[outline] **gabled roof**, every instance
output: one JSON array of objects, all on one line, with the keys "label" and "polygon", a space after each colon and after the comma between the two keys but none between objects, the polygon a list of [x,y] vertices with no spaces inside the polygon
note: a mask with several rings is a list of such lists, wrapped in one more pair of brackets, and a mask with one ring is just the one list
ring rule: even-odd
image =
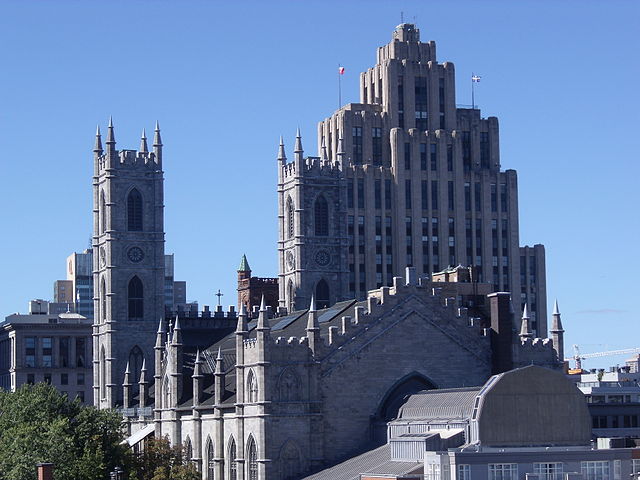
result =
[{"label": "gabled roof", "polygon": [[395,461],[391,460],[391,449],[389,444],[386,444],[345,461],[339,464],[312,475],[304,478],[303,480],[360,480],[360,475],[364,473],[374,475],[403,475],[411,473],[422,473],[423,469],[423,462],[409,462]]}]

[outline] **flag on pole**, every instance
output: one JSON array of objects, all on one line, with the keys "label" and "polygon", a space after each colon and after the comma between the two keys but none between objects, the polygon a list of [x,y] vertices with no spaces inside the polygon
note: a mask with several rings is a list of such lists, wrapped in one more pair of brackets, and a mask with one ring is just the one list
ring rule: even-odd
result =
[{"label": "flag on pole", "polygon": [[472,82],[476,82],[476,83],[480,82],[481,78],[481,76],[476,75],[472,75],[471,80],[472,78]]},{"label": "flag on pole", "polygon": [[345,70],[345,68],[341,66],[339,68],[339,74],[342,75],[344,74]]}]

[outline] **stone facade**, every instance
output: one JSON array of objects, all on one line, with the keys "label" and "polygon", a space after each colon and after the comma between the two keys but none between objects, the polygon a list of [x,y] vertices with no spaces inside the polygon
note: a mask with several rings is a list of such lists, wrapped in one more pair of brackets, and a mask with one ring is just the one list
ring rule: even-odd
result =
[{"label": "stone facade", "polygon": [[[386,423],[395,417],[407,394],[426,389],[482,385],[493,373],[499,373],[501,366],[515,367],[534,364],[560,368],[552,340],[520,339],[513,328],[493,329],[493,325],[514,325],[508,294],[493,294],[485,311],[490,318],[470,317],[466,308],[457,306],[454,298],[442,296],[444,282],[415,281],[415,273],[409,272],[406,278],[394,277],[393,286],[370,291],[366,302],[344,301],[323,310],[312,308],[277,317],[263,303],[258,318],[251,321],[243,305],[237,317],[231,311],[217,323],[186,323],[181,319],[172,327],[161,324],[156,337],[155,436],[168,436],[173,443],[187,443],[193,451],[192,458],[207,478],[294,479],[352,455],[367,444],[386,440]],[[145,424],[133,418],[130,423],[132,433]]]},{"label": "stone facade", "polygon": [[[293,162],[288,162],[282,140],[278,157],[280,296],[281,306],[291,309],[307,308],[312,295],[330,304],[349,298],[364,298],[368,290],[391,284],[393,277],[402,274],[406,266],[414,266],[421,277],[458,264],[474,266],[481,282],[492,284],[494,291],[520,292],[519,232],[517,175],[514,170],[501,171],[498,118],[483,118],[475,106],[457,107],[455,95],[455,69],[451,62],[437,63],[435,42],[422,43],[414,24],[402,24],[397,27],[389,44],[378,49],[376,65],[360,75],[360,103],[347,104],[318,125],[318,157],[304,157],[301,137],[297,134]],[[546,335],[545,308],[536,311],[536,330],[540,336]],[[544,300],[544,271],[534,289],[537,299]]]},{"label": "stone facade", "polygon": [[243,256],[237,272],[238,276],[238,285],[237,289],[238,293],[238,310],[242,304],[248,312],[255,312],[256,316],[262,298],[264,297],[266,305],[270,307],[276,312],[279,302],[278,277],[254,277],[245,254]]},{"label": "stone facade", "polygon": [[139,381],[143,361],[152,372],[154,367],[153,346],[158,319],[164,318],[164,248],[162,144],[157,124],[154,138],[153,151],[148,150],[146,137],[143,133],[140,150],[117,150],[113,125],[110,121],[105,152],[102,146],[100,131],[97,132],[94,150],[94,175],[93,179],[94,207],[93,263],[94,307],[94,405],[104,407],[122,405],[121,386],[128,363],[135,383]]}]

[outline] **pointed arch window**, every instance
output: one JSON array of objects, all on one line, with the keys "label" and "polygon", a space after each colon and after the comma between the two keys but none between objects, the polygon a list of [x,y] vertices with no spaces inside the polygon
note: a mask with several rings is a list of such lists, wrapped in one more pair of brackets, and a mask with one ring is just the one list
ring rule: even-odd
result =
[{"label": "pointed arch window", "polygon": [[330,295],[328,283],[322,278],[317,284],[315,294],[316,307],[320,309],[329,307]]},{"label": "pointed arch window", "polygon": [[215,455],[213,442],[211,440],[209,436],[207,440],[206,455],[206,462],[207,468],[206,472],[207,472],[206,480],[215,480]]},{"label": "pointed arch window", "polygon": [[290,196],[287,201],[286,213],[287,223],[287,234],[288,238],[294,238],[294,211],[293,202]]},{"label": "pointed arch window", "polygon": [[133,376],[133,381],[136,385],[139,381],[144,357],[143,353],[139,346],[135,345],[131,350],[129,356],[129,363],[131,372]]},{"label": "pointed arch window", "polygon": [[188,436],[185,442],[184,449],[187,463],[188,462],[192,462],[193,456],[193,449],[191,440]]},{"label": "pointed arch window", "polygon": [[281,457],[281,466],[282,474],[281,476],[282,480],[294,480],[299,477],[301,463],[300,454],[295,445],[290,440],[282,450]]},{"label": "pointed arch window", "polygon": [[231,436],[228,453],[229,465],[229,480],[237,480],[237,464],[236,445],[235,440]]},{"label": "pointed arch window", "polygon": [[247,398],[249,403],[254,403],[258,401],[258,384],[257,379],[253,371],[254,370],[250,370],[247,379]]},{"label": "pointed arch window", "polygon": [[136,275],[129,281],[128,288],[128,302],[129,320],[142,320],[144,311],[143,306],[144,291],[142,282]]},{"label": "pointed arch window", "polygon": [[100,352],[100,363],[99,378],[99,382],[100,398],[105,400],[106,396],[106,357],[104,347],[103,345]]},{"label": "pointed arch window", "polygon": [[99,215],[100,233],[104,233],[107,229],[107,219],[106,204],[104,192],[105,191],[101,190],[100,197],[100,204]]},{"label": "pointed arch window", "polygon": [[318,236],[327,236],[329,233],[329,214],[328,203],[326,199],[322,194],[315,200],[314,213],[315,235]]},{"label": "pointed arch window", "polygon": [[143,231],[143,203],[141,193],[134,187],[130,192],[127,198],[127,231]]},{"label": "pointed arch window", "polygon": [[293,312],[295,308],[294,296],[295,294],[295,288],[292,281],[290,280],[289,279],[288,288],[288,305],[287,305],[289,313]]},{"label": "pointed arch window", "polygon": [[258,470],[257,451],[257,447],[254,438],[250,436],[247,449],[247,459],[248,463],[247,480],[258,480]]},{"label": "pointed arch window", "polygon": [[107,314],[106,283],[104,277],[101,279],[100,294],[101,308],[100,317],[104,323],[106,320]]}]

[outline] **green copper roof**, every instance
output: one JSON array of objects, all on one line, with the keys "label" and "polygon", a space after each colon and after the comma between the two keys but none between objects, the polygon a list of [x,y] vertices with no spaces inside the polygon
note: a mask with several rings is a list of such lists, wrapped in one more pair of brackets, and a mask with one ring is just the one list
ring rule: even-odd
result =
[{"label": "green copper roof", "polygon": [[243,254],[240,265],[238,269],[239,273],[241,271],[250,271],[250,267],[247,260],[246,255]]}]

